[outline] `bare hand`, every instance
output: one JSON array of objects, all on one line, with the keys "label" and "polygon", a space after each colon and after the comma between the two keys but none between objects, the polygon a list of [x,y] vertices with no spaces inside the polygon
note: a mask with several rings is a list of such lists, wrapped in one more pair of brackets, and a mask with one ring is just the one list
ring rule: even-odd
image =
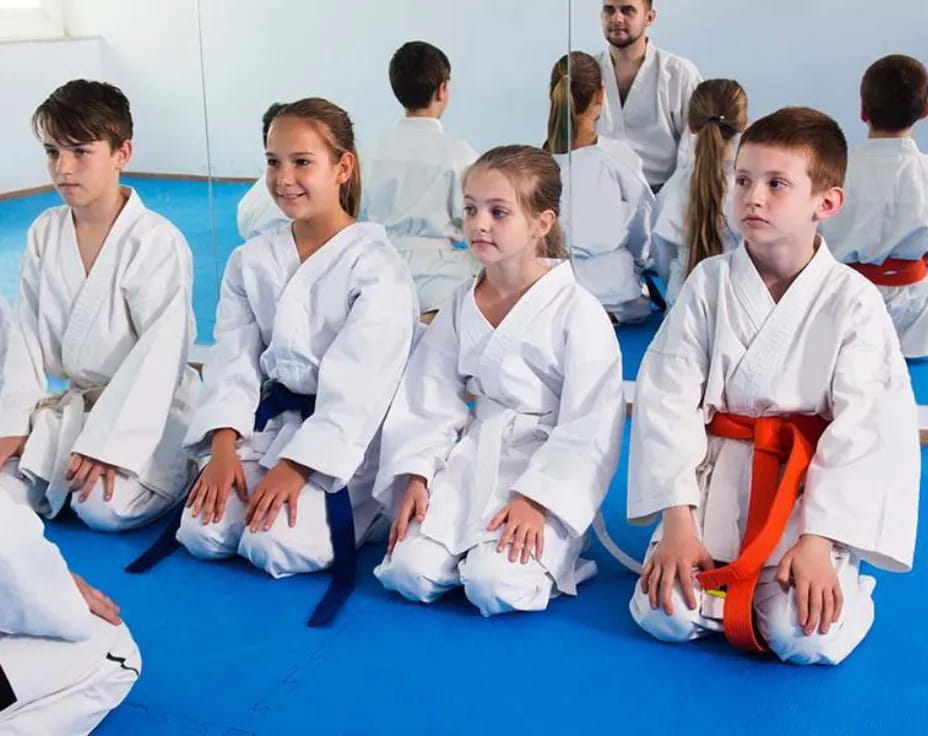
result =
[{"label": "bare hand", "polygon": [[0,437],[0,469],[12,458],[21,456],[27,439],[27,434],[20,436],[12,436]]},{"label": "bare hand", "polygon": [[230,489],[234,487],[237,495],[243,503],[248,503],[248,491],[241,462],[233,444],[228,448],[215,448],[211,457],[194,484],[189,495],[186,506],[192,509],[192,515],[195,519],[202,511],[202,524],[217,523],[222,519]]},{"label": "bare hand", "polygon": [[831,540],[814,535],[803,535],[796,544],[784,555],[777,569],[776,579],[786,591],[791,583],[795,588],[798,613],[798,622],[806,636],[814,634],[817,628],[820,634],[827,634],[831,624],[838,621],[843,607],[843,595],[832,560],[833,545]]},{"label": "bare hand", "polygon": [[65,476],[68,483],[69,492],[79,493],[78,502],[84,503],[97,482],[102,478],[104,489],[104,501],[108,502],[112,499],[115,487],[116,467],[107,463],[76,453],[72,452]]},{"label": "bare hand", "polygon": [[76,574],[72,573],[72,576],[81,594],[87,603],[90,611],[97,616],[114,625],[120,625],[122,621],[119,615],[121,609],[112,600],[100,591],[88,584],[83,578]]},{"label": "bare hand", "polygon": [[668,616],[673,614],[672,594],[675,582],[679,578],[686,605],[691,611],[697,608],[695,581],[693,573],[694,568],[709,570],[714,568],[714,563],[710,554],[699,538],[689,506],[678,506],[666,509],[663,514],[663,531],[662,538],[643,567],[641,578],[641,591],[648,595],[651,608],[656,611],[660,605]]},{"label": "bare hand", "polygon": [[488,526],[488,531],[495,531],[505,524],[497,546],[497,552],[502,552],[510,543],[509,562],[515,562],[521,557],[522,564],[527,564],[534,548],[536,557],[540,559],[544,549],[544,534],[545,508],[538,503],[519,494],[515,494],[515,499],[501,509],[493,518]]},{"label": "bare hand", "polygon": [[391,526],[388,543],[388,556],[392,554],[394,548],[397,543],[406,539],[409,523],[415,521],[421,524],[424,520],[428,508],[429,496],[425,480],[420,476],[412,476],[396,515]]},{"label": "bare hand", "polygon": [[310,474],[309,469],[288,460],[281,460],[267,473],[258,485],[249,501],[245,516],[245,524],[249,527],[251,532],[257,532],[261,527],[265,532],[271,528],[283,504],[287,504],[288,523],[291,528],[296,526],[298,498]]}]

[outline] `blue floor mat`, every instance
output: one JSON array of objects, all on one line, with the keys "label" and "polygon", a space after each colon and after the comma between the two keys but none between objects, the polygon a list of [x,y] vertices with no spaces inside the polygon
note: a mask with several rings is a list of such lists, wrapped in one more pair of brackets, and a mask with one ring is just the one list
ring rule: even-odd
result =
[{"label": "blue floor mat", "polygon": [[[307,629],[304,621],[327,585],[326,573],[274,581],[241,561],[199,563],[181,550],[146,575],[128,576],[121,569],[155,536],[157,528],[113,536],[93,533],[71,519],[48,524],[48,535],[60,545],[73,569],[117,599],[143,653],[143,675],[126,701],[100,728],[100,734],[479,734],[513,728],[532,734],[632,733],[667,734],[731,724],[752,734],[897,734],[921,732],[928,717],[928,642],[911,623],[911,613],[928,607],[928,574],[923,544],[916,554],[916,572],[904,576],[877,572],[876,623],[863,645],[839,668],[799,668],[736,653],[720,637],[684,645],[661,645],[636,628],[626,608],[635,580],[595,544],[589,554],[600,563],[600,575],[581,586],[577,598],[556,598],[546,612],[482,619],[459,592],[429,606],[409,603],[382,589],[370,572],[383,554],[382,545],[362,550],[359,588],[330,629]],[[624,460],[604,509],[615,539],[640,557],[649,532],[624,525]]]},{"label": "blue floor mat", "polygon": [[[274,581],[241,561],[202,564],[180,551],[145,576],[128,576],[121,569],[157,535],[161,524],[129,534],[107,535],[90,532],[72,518],[49,523],[48,536],[60,545],[72,568],[116,599],[143,652],[143,675],[125,703],[102,724],[99,734],[223,734],[478,734],[514,730],[535,734],[631,733],[662,734],[730,728],[750,730],[752,736],[771,734],[899,734],[923,732],[928,713],[928,643],[908,617],[928,606],[928,560],[920,544],[914,574],[878,574],[876,624],[862,646],[839,668],[797,668],[739,654],[717,639],[676,646],[660,644],[635,628],[626,608],[635,580],[595,544],[589,554],[600,563],[600,576],[581,586],[578,598],[556,598],[547,612],[482,619],[458,592],[431,606],[410,604],[383,590],[370,573],[384,552],[381,546],[362,550],[359,588],[330,629],[308,629],[304,622],[329,582],[325,573]],[[127,179],[149,206],[171,219],[183,231],[195,253],[196,281],[195,306],[201,341],[211,337],[218,273],[238,241],[234,209],[247,184],[215,184],[216,238],[212,236],[206,183],[137,179]],[[54,193],[0,202],[0,292],[12,299],[26,228],[38,213],[60,201]],[[625,453],[604,509],[614,537],[626,549],[641,556],[650,531],[625,526]],[[618,327],[625,379],[632,379],[661,318],[656,313],[643,325]],[[909,365],[920,403],[928,403],[928,362]]]}]

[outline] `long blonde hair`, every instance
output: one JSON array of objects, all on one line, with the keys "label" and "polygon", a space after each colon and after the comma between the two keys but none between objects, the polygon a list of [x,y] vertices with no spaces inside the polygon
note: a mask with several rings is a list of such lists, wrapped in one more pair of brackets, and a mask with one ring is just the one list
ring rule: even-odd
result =
[{"label": "long blonde hair", "polygon": [[[497,170],[509,179],[515,189],[521,205],[534,217],[550,209],[559,217],[562,186],[560,168],[550,153],[535,147],[524,145],[507,145],[491,149],[485,153],[470,167],[464,180],[465,187],[468,178],[477,169]],[[556,219],[543,241],[543,247],[538,255],[545,258],[564,259],[567,255],[559,220]]]},{"label": "long blonde hair", "polygon": [[328,144],[333,162],[337,163],[346,152],[353,155],[355,162],[349,179],[340,185],[339,202],[344,211],[353,217],[357,217],[360,210],[362,188],[360,162],[356,147],[352,121],[345,110],[323,98],[313,97],[303,99],[285,105],[274,115],[274,119],[285,117],[295,117],[313,124],[321,136]]},{"label": "long blonde hair", "polygon": [[[549,90],[550,108],[546,140],[542,148],[550,153],[563,154],[571,150],[576,139],[577,129],[577,116],[586,112],[596,95],[602,88],[603,83],[600,65],[594,57],[581,51],[575,51],[560,58],[552,70]],[[568,57],[570,67],[568,75]]]},{"label": "long blonde hair", "polygon": [[747,128],[747,97],[745,91],[737,81],[726,79],[705,80],[696,87],[689,104],[688,127],[696,135],[694,168],[690,185],[685,230],[689,253],[686,269],[687,276],[703,259],[723,253],[722,232],[725,226],[724,204],[727,192],[727,179],[723,161],[726,144]]}]

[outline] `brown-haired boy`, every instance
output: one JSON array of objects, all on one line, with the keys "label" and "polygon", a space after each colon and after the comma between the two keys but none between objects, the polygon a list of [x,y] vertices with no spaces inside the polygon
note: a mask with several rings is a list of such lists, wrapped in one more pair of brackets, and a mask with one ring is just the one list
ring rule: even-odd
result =
[{"label": "brown-haired boy", "polygon": [[[36,110],[32,124],[47,154],[49,176],[66,204],[44,211],[29,228],[10,340],[0,375],[0,490],[48,517],[54,517],[67,502],[90,527],[107,532],[138,527],[163,513],[185,492],[189,463],[181,447],[197,384],[196,373],[186,365],[187,350],[195,334],[191,304],[192,257],[184,237],[169,221],[145,208],[136,191],[120,185],[120,174],[132,156],[132,119],[128,102],[120,89],[102,82],[74,80],[55,90]],[[59,395],[48,392],[47,373],[69,381],[69,388]]]},{"label": "brown-haired boy", "polygon": [[920,151],[912,136],[914,126],[928,115],[928,72],[923,64],[910,56],[892,55],[878,60],[867,69],[861,84],[861,118],[869,127],[868,139],[850,153],[845,185],[847,204],[837,216],[823,225],[821,230],[836,258],[853,266],[877,285],[899,336],[903,354],[909,359],[928,355],[928,157]]},{"label": "brown-haired boy", "polygon": [[836,261],[815,230],[842,207],[847,144],[838,125],[826,115],[806,108],[786,108],[755,122],[743,135],[737,158],[733,209],[744,237],[743,247],[700,263],[686,281],[674,307],[649,348],[638,375],[630,455],[628,518],[642,524],[662,515],[630,606],[633,617],[647,632],[664,641],[684,641],[722,630],[735,645],[752,651],[771,651],[785,662],[837,664],[863,639],[873,621],[872,578],[858,575],[860,559],[897,572],[911,568],[917,515],[920,455],[914,397],[895,333],[878,293],[864,277]]},{"label": "brown-haired boy", "polygon": [[421,40],[403,44],[393,55],[389,69],[391,88],[407,114],[382,136],[364,172],[365,182],[366,214],[370,220],[384,225],[391,240],[406,261],[414,278],[421,311],[428,322],[436,311],[459,283],[472,277],[479,266],[468,250],[451,245],[460,240],[463,204],[462,179],[465,171],[477,158],[477,152],[464,141],[445,134],[440,119],[448,104],[451,67],[446,55],[436,47]]}]

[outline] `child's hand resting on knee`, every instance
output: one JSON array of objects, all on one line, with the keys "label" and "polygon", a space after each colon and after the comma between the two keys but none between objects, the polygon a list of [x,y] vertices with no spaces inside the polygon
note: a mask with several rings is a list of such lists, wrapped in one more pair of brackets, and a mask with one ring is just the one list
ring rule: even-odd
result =
[{"label": "child's hand resting on knee", "polygon": [[65,476],[70,493],[78,493],[78,502],[82,503],[86,501],[97,482],[102,480],[104,492],[104,501],[108,502],[112,499],[115,488],[116,470],[115,466],[77,453],[71,453]]},{"label": "child's hand resting on knee", "polygon": [[833,543],[828,539],[814,535],[803,535],[796,544],[784,555],[778,567],[776,579],[786,591],[791,583],[795,588],[799,624],[807,636],[816,632],[827,634],[832,623],[836,623],[840,616],[843,604],[843,596],[836,571],[832,562]]},{"label": "child's hand resting on knee", "polygon": [[648,595],[651,608],[656,611],[660,604],[667,615],[673,615],[672,593],[675,580],[680,579],[683,596],[689,609],[694,611],[697,606],[693,568],[708,570],[715,568],[712,557],[700,539],[689,506],[677,506],[663,510],[663,529],[662,538],[643,568],[641,576],[641,591]]},{"label": "child's hand resting on knee", "polygon": [[502,508],[491,521],[488,527],[488,531],[496,531],[505,523],[505,527],[498,542],[497,551],[502,552],[508,543],[512,545],[509,554],[509,562],[516,562],[521,557],[522,564],[527,564],[534,548],[537,559],[542,557],[544,546],[544,533],[545,509],[540,504],[517,493],[515,499]]},{"label": "child's hand resting on knee", "polygon": [[429,494],[424,478],[415,474],[411,478],[390,530],[388,545],[388,555],[392,555],[393,549],[397,543],[406,539],[409,525],[412,520],[421,524],[424,520],[428,507]]},{"label": "child's hand resting on knee", "polygon": [[287,515],[288,523],[291,528],[296,527],[298,499],[311,473],[310,469],[286,459],[282,459],[270,469],[255,489],[246,509],[245,523],[253,533],[260,530],[267,531],[271,529],[283,504],[287,503]]},{"label": "child's hand resting on knee", "polygon": [[211,447],[211,457],[194,484],[188,497],[186,506],[192,509],[192,515],[195,519],[202,511],[202,524],[217,523],[222,519],[230,489],[234,487],[239,498],[244,502],[248,503],[248,494],[242,466],[236,450],[237,433],[230,429],[221,429],[214,432]]}]

